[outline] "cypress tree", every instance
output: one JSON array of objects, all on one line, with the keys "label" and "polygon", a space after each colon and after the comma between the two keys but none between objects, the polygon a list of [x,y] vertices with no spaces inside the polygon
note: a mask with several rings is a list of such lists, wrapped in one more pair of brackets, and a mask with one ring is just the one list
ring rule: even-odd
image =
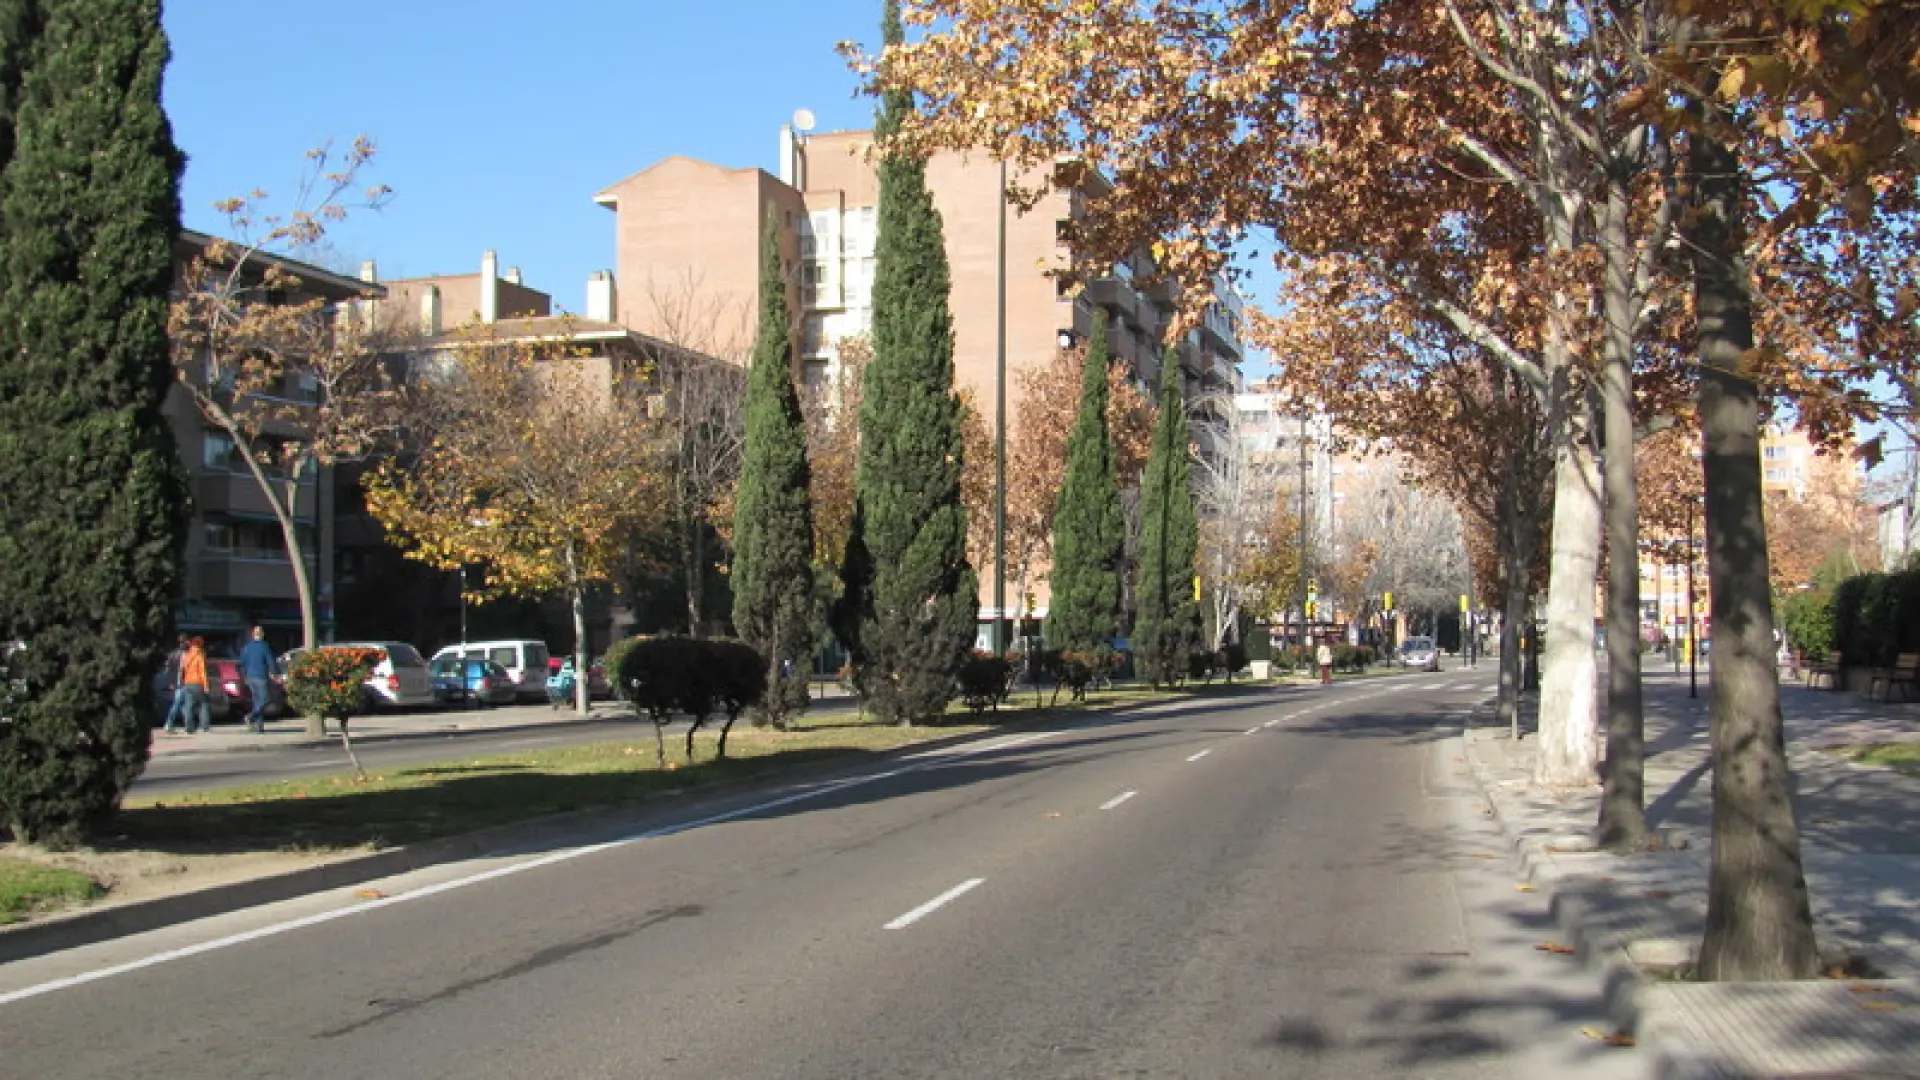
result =
[{"label": "cypress tree", "polygon": [[1190,486],[1189,434],[1182,393],[1178,353],[1169,348],[1162,362],[1161,392],[1154,432],[1142,485],[1142,521],[1138,615],[1133,638],[1134,650],[1144,674],[1156,686],[1175,684],[1184,676],[1189,652],[1199,639],[1199,608],[1195,593],[1197,549],[1197,519]]},{"label": "cypress tree", "polygon": [[[864,374],[854,520],[843,572],[844,588],[835,624],[852,656],[861,688],[879,715],[904,724],[943,712],[959,667],[974,639],[978,608],[976,577],[966,558],[966,519],[959,491],[963,464],[961,414],[953,383],[950,277],[939,216],[926,183],[924,161],[890,152],[879,164],[878,230],[872,301],[872,358]],[[884,142],[914,105],[909,93],[890,90],[884,97],[875,135]],[[882,36],[889,45],[903,41],[897,0],[886,0]]]},{"label": "cypress tree", "polygon": [[1067,445],[1067,473],[1057,501],[1054,525],[1050,605],[1045,635],[1051,648],[1089,652],[1104,649],[1115,632],[1120,609],[1125,530],[1107,414],[1109,392],[1107,332],[1104,318],[1096,319],[1086,355],[1077,417]]},{"label": "cypress tree", "polygon": [[16,839],[65,844],[110,813],[146,762],[154,703],[148,680],[158,665],[179,580],[187,495],[184,474],[159,408],[172,381],[166,332],[182,162],[160,101],[168,50],[157,0],[14,0],[0,4],[0,29],[19,35],[5,43],[4,118],[12,124],[0,169],[0,567],[0,644],[12,682],[0,723],[0,815]]},{"label": "cypress tree", "polygon": [[[802,708],[813,641],[814,579],[812,564],[813,526],[809,494],[811,479],[803,417],[791,367],[791,319],[778,244],[777,215],[768,210],[761,240],[760,317],[748,374],[745,443],[736,505],[731,583],[734,591],[733,618],[736,631],[767,663],[767,692],[759,705],[764,716],[783,728],[789,706]],[[785,674],[790,661],[794,675]]]}]

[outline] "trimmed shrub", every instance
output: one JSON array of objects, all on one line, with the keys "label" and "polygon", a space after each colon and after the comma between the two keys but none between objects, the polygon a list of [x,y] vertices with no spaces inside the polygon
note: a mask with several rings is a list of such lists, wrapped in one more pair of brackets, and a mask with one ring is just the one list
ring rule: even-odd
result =
[{"label": "trimmed shrub", "polygon": [[976,650],[963,663],[957,677],[958,690],[964,704],[977,715],[990,709],[996,710],[1011,691],[1017,669],[1011,659]]},{"label": "trimmed shrub", "polygon": [[302,715],[337,719],[344,731],[352,716],[367,713],[370,708],[369,694],[364,684],[380,661],[380,653],[373,649],[322,647],[300,653],[289,663],[286,674],[286,693],[289,706]]},{"label": "trimmed shrub", "polygon": [[670,635],[629,640],[623,649],[609,651],[609,660],[617,660],[614,676],[615,693],[650,719],[655,726],[658,761],[665,766],[664,728],[674,715],[683,714],[691,719],[685,742],[685,756],[692,761],[694,735],[716,710],[726,714],[716,754],[724,759],[726,739],[733,724],[745,710],[761,702],[766,690],[765,658],[750,646],[738,641],[698,639]]},{"label": "trimmed shrub", "polygon": [[1834,597],[1820,591],[1790,593],[1781,603],[1781,627],[1789,646],[1810,659],[1823,656],[1834,648],[1835,632]]}]

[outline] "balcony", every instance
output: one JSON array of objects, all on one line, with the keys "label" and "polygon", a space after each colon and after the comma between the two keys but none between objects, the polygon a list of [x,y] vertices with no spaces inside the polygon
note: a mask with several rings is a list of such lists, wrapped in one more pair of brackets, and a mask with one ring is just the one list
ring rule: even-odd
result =
[{"label": "balcony", "polygon": [[1127,283],[1114,278],[1101,278],[1088,283],[1083,291],[1089,302],[1113,316],[1122,319],[1135,326],[1140,326],[1143,320],[1140,311],[1140,298],[1133,288]]},{"label": "balcony", "polygon": [[[297,592],[290,563],[284,558],[247,558],[229,554],[213,553],[202,557],[198,565],[198,592],[201,596],[258,599],[296,600]],[[317,573],[315,561],[308,559],[309,580],[316,580]]]},{"label": "balcony", "polygon": [[[218,512],[272,517],[273,508],[251,473],[234,473],[218,471],[206,471],[197,475],[195,488],[196,508],[201,513]],[[315,515],[316,483],[310,476],[299,485],[298,516],[302,521],[312,521]],[[284,492],[284,485],[276,480],[276,490]]]}]

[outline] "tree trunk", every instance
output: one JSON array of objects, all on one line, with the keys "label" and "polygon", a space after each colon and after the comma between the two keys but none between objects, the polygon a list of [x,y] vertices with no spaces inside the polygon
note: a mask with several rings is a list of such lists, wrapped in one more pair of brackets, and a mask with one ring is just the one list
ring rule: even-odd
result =
[{"label": "tree trunk", "polygon": [[1647,829],[1644,808],[1643,716],[1639,630],[1639,577],[1632,376],[1634,331],[1638,308],[1634,295],[1634,253],[1628,233],[1630,175],[1625,163],[1616,163],[1608,172],[1600,235],[1604,266],[1604,370],[1602,379],[1606,530],[1608,553],[1606,641],[1608,659],[1607,750],[1596,843],[1611,850],[1632,850],[1645,845]]},{"label": "tree trunk", "polygon": [[573,652],[574,664],[574,695],[576,712],[583,717],[590,712],[590,674],[589,670],[584,598],[584,585],[578,570],[574,545],[570,540],[565,547],[567,571],[567,592],[571,610],[575,640]]},{"label": "tree trunk", "polygon": [[[1596,708],[1593,632],[1601,497],[1597,463],[1590,437],[1591,417],[1580,387],[1576,385],[1567,328],[1561,319],[1571,300],[1557,289],[1545,319],[1542,365],[1548,377],[1547,419],[1554,455],[1553,513],[1544,664],[1539,701],[1539,753],[1534,781],[1545,786],[1573,787],[1592,783],[1596,769],[1594,735]],[[1561,256],[1575,249],[1574,208],[1569,202],[1581,186],[1576,152],[1566,144],[1549,118],[1534,116],[1535,162],[1541,179],[1536,194],[1549,256]]]},{"label": "tree trunk", "polygon": [[1498,716],[1509,728],[1512,739],[1517,742],[1521,736],[1519,725],[1519,696],[1523,688],[1523,659],[1520,648],[1520,632],[1526,618],[1531,591],[1530,582],[1532,524],[1520,512],[1516,487],[1520,481],[1519,470],[1510,468],[1507,482],[1510,490],[1500,495],[1500,539],[1505,579],[1499,652],[1499,683]]},{"label": "tree trunk", "polygon": [[1586,431],[1585,408],[1571,384],[1570,372],[1563,368],[1554,375],[1555,478],[1549,591],[1539,707],[1540,752],[1534,781],[1545,786],[1574,787],[1592,783],[1596,769],[1594,734],[1597,708],[1593,635],[1600,510],[1598,465]]},{"label": "tree trunk", "polygon": [[1774,657],[1759,437],[1760,411],[1756,388],[1741,368],[1753,341],[1751,279],[1744,259],[1743,178],[1732,150],[1698,131],[1691,136],[1689,169],[1696,188],[1690,233],[1701,367],[1699,406],[1703,440],[1704,512],[1714,647],[1710,689],[1713,818],[1707,923],[1696,975],[1707,981],[1747,981],[1813,978],[1818,960],[1792,802]]},{"label": "tree trunk", "polygon": [[689,623],[689,637],[700,638],[704,636],[704,527],[698,515],[691,512],[689,507],[687,517],[688,540],[687,544],[688,558],[686,582],[686,600]]},{"label": "tree trunk", "polygon": [[[228,427],[228,433],[263,493],[280,526],[293,576],[302,622],[302,647],[310,651],[319,645],[315,599],[297,530],[299,481],[311,458],[303,454],[295,463],[287,478],[285,493],[278,493],[236,427]],[[325,717],[316,715],[304,718],[305,735],[310,738],[325,738]],[[342,727],[343,741],[346,737],[344,721]]]}]

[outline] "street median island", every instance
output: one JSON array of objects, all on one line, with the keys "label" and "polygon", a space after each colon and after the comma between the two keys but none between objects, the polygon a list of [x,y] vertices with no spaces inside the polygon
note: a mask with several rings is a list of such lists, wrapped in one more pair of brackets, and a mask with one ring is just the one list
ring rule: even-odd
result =
[{"label": "street median island", "polygon": [[1012,704],[977,716],[954,710],[939,723],[902,727],[862,715],[834,714],[802,721],[786,731],[755,727],[732,733],[726,759],[716,757],[717,733],[697,734],[691,759],[676,753],[661,767],[651,735],[595,744],[485,756],[370,771],[363,780],[350,773],[202,791],[159,799],[130,798],[93,846],[61,852],[14,845],[0,848],[0,899],[11,898],[0,917],[0,963],[513,847],[530,831],[574,826],[577,815],[614,813],[663,798],[724,790],[860,764],[906,748],[962,742],[989,733],[1183,698],[1225,696],[1256,690],[1243,684],[1178,691],[1113,690],[1088,701],[1042,708]]}]

